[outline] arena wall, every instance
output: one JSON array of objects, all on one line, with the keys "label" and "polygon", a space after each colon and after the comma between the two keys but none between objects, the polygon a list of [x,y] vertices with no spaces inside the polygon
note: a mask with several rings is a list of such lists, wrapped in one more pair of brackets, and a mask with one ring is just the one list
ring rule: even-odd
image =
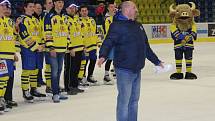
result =
[{"label": "arena wall", "polygon": [[[143,24],[143,25],[148,36],[149,42],[153,44],[167,43],[171,43],[174,41],[171,38],[170,31],[169,26],[170,28],[170,24]],[[215,42],[215,22],[211,23],[197,23],[197,28],[198,40],[197,38],[196,42]]]}]

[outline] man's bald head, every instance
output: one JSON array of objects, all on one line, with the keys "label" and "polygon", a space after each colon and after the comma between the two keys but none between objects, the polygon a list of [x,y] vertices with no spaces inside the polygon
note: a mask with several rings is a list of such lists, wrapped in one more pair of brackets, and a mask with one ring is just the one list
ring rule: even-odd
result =
[{"label": "man's bald head", "polygon": [[121,6],[122,14],[127,17],[128,17],[128,19],[136,20],[135,19],[137,15],[137,11],[138,12],[137,8],[134,2],[130,1],[126,1],[122,3]]}]

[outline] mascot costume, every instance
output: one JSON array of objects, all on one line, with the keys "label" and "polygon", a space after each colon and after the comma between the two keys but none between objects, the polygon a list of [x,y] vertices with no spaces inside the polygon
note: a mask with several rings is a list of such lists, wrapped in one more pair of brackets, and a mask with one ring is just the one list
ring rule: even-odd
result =
[{"label": "mascot costume", "polygon": [[[192,66],[193,52],[194,48],[193,41],[197,39],[197,30],[196,25],[193,18],[200,15],[200,11],[196,9],[196,7],[195,3],[191,2],[188,2],[191,4],[180,4],[174,7],[174,5],[173,3],[170,7],[170,12],[169,14],[173,21],[171,25],[170,24],[170,29],[172,38],[174,41],[175,60],[176,64],[176,72],[171,75],[170,78],[171,79],[184,79],[182,78],[189,79],[197,79],[197,76],[193,73],[192,72]],[[182,62],[183,58],[185,58],[186,66],[186,73],[184,77],[184,74],[182,72]]]}]

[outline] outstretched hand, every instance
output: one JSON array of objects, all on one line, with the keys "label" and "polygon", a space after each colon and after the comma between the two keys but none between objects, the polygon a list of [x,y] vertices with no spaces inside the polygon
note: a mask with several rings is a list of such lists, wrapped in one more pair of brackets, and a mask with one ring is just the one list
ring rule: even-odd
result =
[{"label": "outstretched hand", "polygon": [[159,67],[164,68],[164,62],[159,62],[161,63],[157,66],[161,66]]},{"label": "outstretched hand", "polygon": [[97,64],[101,69],[101,65],[105,62],[105,58],[101,57],[103,58],[99,58],[99,60],[98,60]]}]

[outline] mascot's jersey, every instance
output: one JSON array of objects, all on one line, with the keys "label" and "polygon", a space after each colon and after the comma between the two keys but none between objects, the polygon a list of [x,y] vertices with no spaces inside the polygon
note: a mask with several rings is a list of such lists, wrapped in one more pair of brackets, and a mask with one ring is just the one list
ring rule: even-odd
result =
[{"label": "mascot's jersey", "polygon": [[72,48],[75,52],[79,51],[83,51],[84,47],[83,39],[82,37],[83,35],[81,31],[81,24],[79,20],[78,16],[71,16],[67,15],[67,19],[68,23],[69,31],[71,42],[71,50]]},{"label": "mascot's jersey", "polygon": [[69,32],[67,22],[66,16],[62,14],[59,15],[55,12],[57,11],[52,11],[45,16],[44,25],[45,38],[46,48],[49,49],[55,49],[57,53],[58,52],[66,52],[67,48],[67,44],[68,46],[70,42],[69,36]]},{"label": "mascot's jersey", "polygon": [[84,18],[80,17],[81,26],[81,30],[83,34],[84,41],[84,45],[86,49],[87,52],[94,50],[98,49],[97,48],[97,44],[101,44],[101,42],[98,38],[98,36],[96,34],[96,23],[94,19],[90,17]]},{"label": "mascot's jersey", "polygon": [[179,30],[175,24],[171,24],[170,27],[171,35],[174,41],[174,49],[180,49],[178,48],[189,49],[194,49],[193,40],[196,40],[197,38],[197,30],[196,25],[194,22],[191,29],[188,29],[188,31],[183,32]]},{"label": "mascot's jersey", "polygon": [[15,45],[16,43],[14,33],[15,29],[14,26],[14,22],[9,18],[3,17],[1,18],[0,19],[0,59],[14,59],[14,55],[16,51]]},{"label": "mascot's jersey", "polygon": [[42,42],[41,33],[40,23],[38,19],[32,16],[22,15],[21,17],[21,21],[19,25],[20,30],[19,32],[20,40],[20,44],[24,47],[30,49],[31,51],[35,51],[39,45],[38,43],[44,43]]}]

